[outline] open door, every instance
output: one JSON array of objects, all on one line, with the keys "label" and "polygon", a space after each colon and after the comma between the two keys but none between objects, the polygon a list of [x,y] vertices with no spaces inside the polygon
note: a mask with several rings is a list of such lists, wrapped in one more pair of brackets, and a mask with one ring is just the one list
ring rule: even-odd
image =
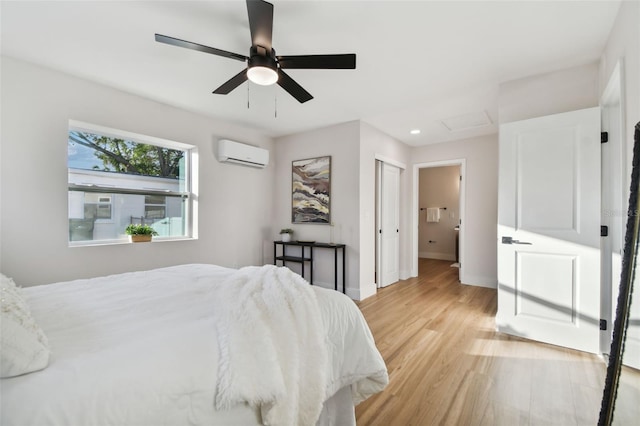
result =
[{"label": "open door", "polygon": [[500,127],[498,242],[498,308],[496,323],[499,331],[535,340],[593,353],[599,353],[600,283],[600,112],[599,107],[505,124]]}]

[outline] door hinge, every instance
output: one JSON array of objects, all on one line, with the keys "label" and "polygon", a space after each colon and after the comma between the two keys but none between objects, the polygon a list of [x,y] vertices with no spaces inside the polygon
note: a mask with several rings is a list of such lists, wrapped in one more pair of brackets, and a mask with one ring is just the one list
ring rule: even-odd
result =
[{"label": "door hinge", "polygon": [[608,226],[601,226],[600,232],[600,236],[603,237],[607,237],[608,235]]},{"label": "door hinge", "polygon": [[601,132],[601,143],[607,143],[608,141],[608,132]]},{"label": "door hinge", "polygon": [[607,321],[604,319],[600,319],[600,330],[604,331],[607,330]]}]

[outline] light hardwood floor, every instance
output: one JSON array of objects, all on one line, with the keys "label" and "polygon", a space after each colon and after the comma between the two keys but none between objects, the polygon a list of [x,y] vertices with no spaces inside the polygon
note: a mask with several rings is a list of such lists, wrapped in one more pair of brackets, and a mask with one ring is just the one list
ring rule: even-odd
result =
[{"label": "light hardwood floor", "polygon": [[390,383],[385,390],[356,407],[357,426],[420,425],[593,425],[597,423],[606,368],[601,357],[567,349],[516,338],[495,331],[496,290],[463,285],[457,279],[457,269],[450,267],[450,261],[420,259],[418,278],[402,281],[379,291],[376,295],[361,302],[359,306],[367,320],[388,368]]}]

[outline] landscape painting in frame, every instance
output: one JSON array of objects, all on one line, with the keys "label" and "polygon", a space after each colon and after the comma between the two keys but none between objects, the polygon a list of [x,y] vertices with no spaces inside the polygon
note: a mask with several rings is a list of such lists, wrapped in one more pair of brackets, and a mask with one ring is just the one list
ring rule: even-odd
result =
[{"label": "landscape painting in frame", "polygon": [[292,223],[300,223],[330,224],[330,188],[331,156],[325,156],[310,159],[298,160],[292,162]]}]

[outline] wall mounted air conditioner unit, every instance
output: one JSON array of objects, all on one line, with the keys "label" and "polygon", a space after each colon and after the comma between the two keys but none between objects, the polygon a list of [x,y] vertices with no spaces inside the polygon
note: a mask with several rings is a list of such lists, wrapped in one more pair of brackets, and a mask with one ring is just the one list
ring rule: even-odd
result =
[{"label": "wall mounted air conditioner unit", "polygon": [[225,139],[221,139],[218,143],[218,160],[221,162],[229,162],[254,167],[263,168],[267,166],[269,161],[269,152],[268,150],[252,146]]}]

